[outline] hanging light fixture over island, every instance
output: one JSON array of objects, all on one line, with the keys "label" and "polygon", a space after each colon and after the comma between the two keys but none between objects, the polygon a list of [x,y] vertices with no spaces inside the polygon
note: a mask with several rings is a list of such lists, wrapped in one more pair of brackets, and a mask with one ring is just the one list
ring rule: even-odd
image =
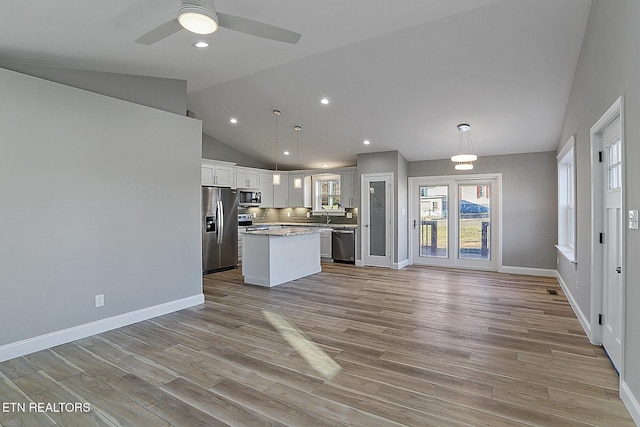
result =
[{"label": "hanging light fixture over island", "polygon": [[[294,126],[294,128],[296,132],[296,170],[299,170],[299,133],[302,129],[302,127],[298,125]],[[294,188],[298,189],[303,187],[302,186],[302,180],[300,177],[296,177],[295,179],[294,177]]]},{"label": "hanging light fixture over island", "polygon": [[275,115],[275,152],[276,156],[275,163],[275,171],[273,174],[272,185],[280,185],[281,181],[281,176],[278,170],[278,116],[282,113],[278,110],[273,110],[273,114]]}]

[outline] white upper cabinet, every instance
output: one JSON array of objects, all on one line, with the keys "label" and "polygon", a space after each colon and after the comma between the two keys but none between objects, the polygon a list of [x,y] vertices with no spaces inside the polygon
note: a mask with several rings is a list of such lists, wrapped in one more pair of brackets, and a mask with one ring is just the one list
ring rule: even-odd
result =
[{"label": "white upper cabinet", "polygon": [[356,171],[351,170],[349,171],[344,171],[340,173],[341,198],[341,202],[342,208],[352,208],[358,206],[358,200],[359,196],[356,191]]},{"label": "white upper cabinet", "polygon": [[279,208],[290,207],[289,198],[289,175],[285,173],[281,173],[281,183],[278,185],[273,185],[274,201],[273,206]]},{"label": "white upper cabinet", "polygon": [[270,208],[274,207],[274,187],[272,183],[273,173],[263,172],[260,175],[260,183],[261,201],[260,208]]},{"label": "white upper cabinet", "polygon": [[238,189],[260,190],[260,172],[254,169],[248,168],[236,167],[236,185]]},{"label": "white upper cabinet", "polygon": [[[288,207],[300,207],[304,206],[304,174],[293,173],[288,175]],[[296,188],[296,182],[299,182],[300,184],[298,188]]]},{"label": "white upper cabinet", "polygon": [[201,166],[201,185],[206,186],[230,187],[235,188],[235,170],[232,163],[207,161],[208,160],[203,160]]}]

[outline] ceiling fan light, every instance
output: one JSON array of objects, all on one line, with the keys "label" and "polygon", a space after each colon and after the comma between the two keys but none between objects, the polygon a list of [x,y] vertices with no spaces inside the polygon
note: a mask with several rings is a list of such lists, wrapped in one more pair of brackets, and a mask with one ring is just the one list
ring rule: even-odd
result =
[{"label": "ceiling fan light", "polygon": [[473,164],[469,163],[460,163],[455,165],[455,170],[472,170],[473,168]]},{"label": "ceiling fan light", "polygon": [[459,154],[451,157],[451,161],[456,162],[471,162],[477,160],[477,155],[473,154]]},{"label": "ceiling fan light", "polygon": [[189,31],[198,34],[210,34],[214,32],[218,29],[218,17],[212,5],[208,5],[206,1],[184,1],[178,12],[178,20],[182,27],[183,27]]}]

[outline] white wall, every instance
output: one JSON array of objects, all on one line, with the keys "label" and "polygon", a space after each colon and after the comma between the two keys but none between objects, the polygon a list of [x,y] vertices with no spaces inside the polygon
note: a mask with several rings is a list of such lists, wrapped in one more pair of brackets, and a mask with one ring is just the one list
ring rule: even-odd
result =
[{"label": "white wall", "polygon": [[[6,70],[0,69],[0,241],[0,275],[2,294],[0,301],[0,361],[10,345],[47,334],[175,301],[202,296],[200,221],[200,181],[201,123],[195,120]],[[105,307],[94,308],[96,294],[105,294]]]},{"label": "white wall", "polygon": [[76,70],[57,67],[51,67],[12,63],[6,63],[0,60],[0,67],[25,74],[100,94],[109,96],[185,116],[187,107],[187,81],[183,80],[118,74],[92,71]]},{"label": "white wall", "polygon": [[[559,149],[571,135],[575,135],[576,146],[577,196],[577,269],[562,258],[558,268],[562,278],[569,286],[571,295],[587,318],[591,317],[591,284],[590,270],[591,256],[590,241],[592,225],[590,213],[591,198],[590,191],[590,129],[620,95],[624,95],[624,106],[625,122],[623,131],[625,144],[625,177],[626,183],[625,196],[627,209],[640,209],[640,192],[636,186],[640,179],[640,123],[637,119],[640,115],[640,28],[637,21],[640,16],[640,3],[636,0],[618,0],[614,1],[594,0],[559,142]],[[625,362],[622,377],[622,396],[636,422],[640,424],[640,327],[640,287],[638,283],[640,279],[640,231],[625,229],[626,251],[624,266],[626,274],[624,358]]]}]

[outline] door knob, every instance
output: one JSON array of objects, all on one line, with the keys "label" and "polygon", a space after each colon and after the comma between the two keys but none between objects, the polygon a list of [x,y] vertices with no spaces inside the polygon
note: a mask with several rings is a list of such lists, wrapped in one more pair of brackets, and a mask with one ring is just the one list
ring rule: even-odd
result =
[{"label": "door knob", "polygon": [[620,266],[616,268],[616,272],[619,274],[621,274],[621,268]]}]

